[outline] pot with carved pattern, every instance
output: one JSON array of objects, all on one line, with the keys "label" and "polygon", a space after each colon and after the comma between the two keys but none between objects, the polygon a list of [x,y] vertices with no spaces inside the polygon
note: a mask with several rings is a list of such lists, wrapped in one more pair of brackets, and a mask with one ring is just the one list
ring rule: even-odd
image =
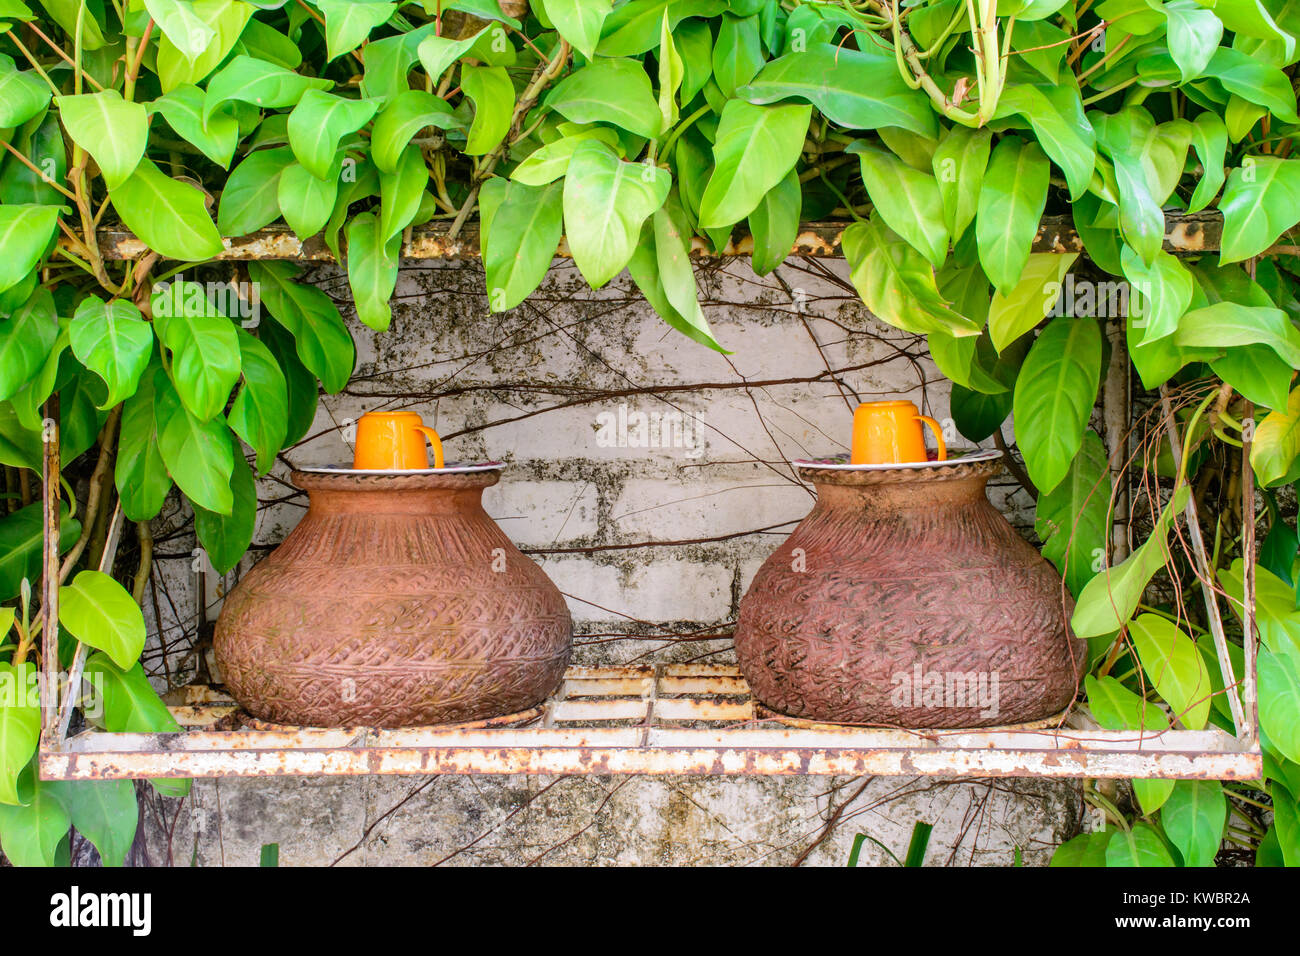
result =
[{"label": "pot with carved pattern", "polygon": [[250,714],[271,721],[296,725],[396,727],[469,721],[517,713],[542,702],[559,685],[570,654],[572,620],[560,592],[538,565],[522,554],[482,508],[482,490],[498,481],[500,464],[404,474],[361,474],[340,469],[294,471],[290,480],[310,494],[308,513],[277,549],[249,572],[227,598],[216,627],[214,651],[227,688]]},{"label": "pot with carved pattern", "polygon": [[986,499],[985,484],[1002,467],[996,452],[918,466],[868,467],[806,463],[798,467],[817,488],[817,505],[757,573],[741,604],[735,640],[740,667],[756,698],[777,713],[820,721],[917,728],[964,728],[1027,723],[1056,715],[1072,702],[1085,664],[1085,645],[1067,630],[1073,603],[1056,572]]}]

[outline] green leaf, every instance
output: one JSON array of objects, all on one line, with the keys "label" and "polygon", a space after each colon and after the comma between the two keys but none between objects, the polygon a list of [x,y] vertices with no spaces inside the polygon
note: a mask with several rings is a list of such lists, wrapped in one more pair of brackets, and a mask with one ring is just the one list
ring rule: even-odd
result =
[{"label": "green leaf", "polygon": [[684,65],[674,42],[666,11],[662,23],[658,58],[659,62],[658,75],[659,86],[658,99],[662,130],[669,128],[678,121],[679,114],[677,95],[684,76]]},{"label": "green leaf", "polygon": [[1261,727],[1275,749],[1289,761],[1300,763],[1300,654],[1294,647],[1279,645],[1274,648],[1261,647],[1258,654],[1257,665],[1260,701],[1259,715]]},{"label": "green leaf", "polygon": [[1226,301],[1189,311],[1180,318],[1174,337],[1176,345],[1187,348],[1218,348],[1255,344],[1267,345],[1293,367],[1300,367],[1300,332],[1283,310],[1261,306],[1251,306]]},{"label": "green leaf", "polygon": [[297,269],[289,263],[268,261],[249,264],[250,279],[259,283],[261,302],[271,317],[293,336],[298,355],[304,366],[320,379],[328,393],[338,392],[348,383],[355,361],[355,349],[350,335],[333,301],[320,289],[296,282]]},{"label": "green leaf", "polygon": [[1035,530],[1043,544],[1042,552],[1060,571],[1072,593],[1077,596],[1094,574],[1099,555],[1104,560],[1110,531],[1109,506],[1113,487],[1106,453],[1100,438],[1090,429],[1085,429],[1082,443],[1063,481],[1050,491],[1039,495],[1036,503]]},{"label": "green leaf", "polygon": [[724,97],[731,99],[738,89],[753,80],[765,63],[760,32],[758,16],[735,16],[728,13],[723,15],[718,23],[718,33],[712,49],[713,76]]},{"label": "green leaf", "polygon": [[481,155],[490,152],[500,144],[509,130],[515,105],[514,89],[506,69],[500,66],[476,66],[464,65],[461,71],[461,84],[466,96],[473,101],[475,111],[464,152],[468,155]]},{"label": "green leaf", "polygon": [[81,570],[70,583],[59,588],[59,624],[82,643],[103,651],[121,668],[129,668],[137,661],[143,648],[146,632],[142,612],[131,595],[112,576],[96,570]]},{"label": "green leaf", "polygon": [[1203,172],[1188,203],[1188,212],[1195,212],[1204,208],[1214,199],[1225,180],[1224,160],[1227,147],[1227,132],[1222,119],[1216,114],[1207,111],[1199,114],[1194,118],[1191,144],[1203,168]]},{"label": "green leaf", "polygon": [[100,407],[106,409],[117,405],[135,391],[152,355],[154,336],[153,329],[135,306],[126,300],[118,299],[105,303],[96,296],[89,296],[80,303],[68,328],[70,345],[74,354],[82,364],[99,376],[108,388],[107,396]]},{"label": "green leaf", "polygon": [[1179,69],[1182,81],[1186,83],[1203,74],[1219,44],[1223,33],[1223,24],[1211,9],[1206,9],[1194,0],[1168,0],[1162,6],[1169,22],[1167,34],[1170,54]]},{"label": "green leaf", "polygon": [[1188,486],[1183,484],[1162,511],[1149,538],[1139,546],[1121,563],[1102,571],[1085,585],[1071,620],[1071,627],[1077,636],[1083,638],[1098,637],[1116,632],[1128,622],[1137,608],[1144,590],[1156,572],[1165,566],[1169,558],[1167,536],[1175,515],[1183,508],[1189,495]]},{"label": "green leaf", "polygon": [[524,300],[544,278],[556,253],[562,233],[563,185],[554,182],[538,187],[497,177],[484,184],[479,197],[481,220],[480,242],[490,311],[497,312],[512,309]]},{"label": "green leaf", "polygon": [[[430,177],[419,146],[408,145],[399,158],[396,172],[392,174],[381,172],[379,176],[381,200],[379,230],[376,240],[381,251],[391,238],[399,237],[402,232],[415,218],[419,210],[422,196]],[[396,262],[396,253],[392,257]]]},{"label": "green leaf", "polygon": [[1113,677],[1108,676],[1096,677],[1090,674],[1085,677],[1085,689],[1089,707],[1099,726],[1108,730],[1142,730],[1162,733],[1170,727],[1168,717],[1158,705],[1134,693]]},{"label": "green leaf", "polygon": [[278,197],[279,178],[282,172],[293,160],[293,152],[285,147],[253,151],[232,171],[223,188],[218,209],[217,226],[223,236],[240,236],[250,234],[269,224],[280,216]]},{"label": "green leaf", "polygon": [[517,165],[510,175],[511,180],[527,186],[541,186],[546,185],[565,175],[573,153],[583,141],[595,139],[612,147],[618,147],[618,134],[611,128],[598,126],[572,133],[536,149]]},{"label": "green leaf", "polygon": [[628,264],[628,270],[638,288],[659,316],[670,326],[693,340],[722,351],[712,336],[678,314],[670,302],[659,274],[659,260],[655,236],[655,225],[652,219],[643,224],[638,243]]},{"label": "green leaf", "polygon": [[287,122],[288,142],[297,160],[319,180],[329,178],[334,167],[340,140],[362,128],[376,113],[378,102],[365,99],[348,99],[318,90],[307,90],[289,115]]},{"label": "green leaf", "polygon": [[10,144],[17,153],[32,159],[37,168],[33,169],[25,165],[15,154],[0,155],[0,204],[27,204],[58,206],[65,201],[53,184],[65,181],[68,171],[67,150],[57,112],[48,111],[17,129]]},{"label": "green leaf", "polygon": [[208,421],[224,409],[240,374],[240,356],[236,327],[228,318],[213,312],[180,316],[167,323],[162,339],[172,353],[172,379],[184,405],[199,421]]},{"label": "green leaf", "polygon": [[218,574],[226,574],[237,565],[251,542],[255,530],[257,510],[257,493],[254,477],[232,437],[232,458],[233,466],[230,478],[230,491],[232,498],[232,506],[229,514],[217,513],[196,505],[194,509],[195,532],[198,542]]},{"label": "green leaf", "polygon": [[1131,830],[1116,831],[1106,850],[1106,867],[1171,867],[1176,864],[1158,835],[1151,827],[1145,824],[1135,824]]},{"label": "green leaf", "polygon": [[1250,455],[1251,464],[1261,484],[1268,486],[1279,482],[1288,476],[1293,464],[1300,452],[1300,389],[1291,391],[1286,409],[1276,409],[1268,413],[1256,429]]},{"label": "green leaf", "polygon": [[252,4],[238,0],[194,0],[189,6],[196,18],[214,32],[215,40],[205,40],[201,46],[193,34],[182,48],[165,35],[159,39],[156,62],[159,81],[163,92],[168,93],[183,85],[197,83],[209,75],[230,53],[255,10]]},{"label": "green leaf", "polygon": [[233,101],[250,103],[262,109],[281,108],[295,106],[307,91],[327,89],[334,84],[328,79],[310,77],[246,55],[237,55],[208,82],[204,105],[204,119],[209,118],[222,104]]},{"label": "green leaf", "polygon": [[625,267],[636,245],[642,223],[663,204],[670,187],[670,177],[666,170],[647,164],[622,162],[608,146],[590,139],[582,143],[574,152],[564,184],[563,207],[568,243],[575,262],[592,288],[600,288]]},{"label": "green leaf", "polygon": [[98,676],[103,679],[104,711],[104,725],[110,732],[141,733],[178,732],[181,728],[164,703],[153,689],[140,664],[136,663],[128,669],[119,668],[105,653],[97,651],[88,657],[85,666],[86,677]]},{"label": "green leaf", "polygon": [[1090,185],[1096,161],[1096,141],[1093,129],[1085,114],[1077,85],[1072,83],[1042,86],[1019,83],[1007,87],[999,97],[996,117],[1000,118],[1019,113],[1030,124],[1042,149],[1064,171],[1072,201],[1079,198]]},{"label": "green leaf", "polygon": [[51,88],[33,71],[19,71],[12,56],[0,54],[0,128],[11,128],[19,126],[36,116],[46,107],[51,98]]},{"label": "green leaf", "polygon": [[325,28],[328,60],[332,60],[357,48],[375,28],[387,22],[398,7],[398,3],[386,2],[366,2],[362,0],[317,0],[316,5],[325,16]]},{"label": "green leaf", "polygon": [[423,39],[417,48],[417,56],[429,77],[436,83],[447,69],[473,47],[486,28],[463,38],[457,39],[436,35],[432,35]]},{"label": "green leaf", "polygon": [[133,780],[112,780],[108,781],[81,781],[65,782],[63,791],[73,826],[95,846],[105,867],[121,867],[133,842],[138,820],[138,811]]},{"label": "green leaf", "polygon": [[[1289,124],[1300,122],[1296,109],[1296,96],[1289,78],[1282,70],[1266,65],[1235,49],[1219,46],[1215,51],[1206,70],[1225,90],[1265,109],[1279,120]],[[1222,20],[1223,12],[1215,10]]]},{"label": "green leaf", "polygon": [[1228,811],[1222,785],[1216,781],[1179,780],[1174,782],[1172,792],[1161,813],[1161,824],[1170,841],[1180,850],[1185,866],[1196,867],[1213,866],[1222,838]]},{"label": "green leaf", "polygon": [[361,85],[361,95],[386,104],[409,86],[408,74],[416,58],[416,53],[421,42],[436,30],[437,21],[431,18],[425,25],[411,31],[368,43],[365,49],[365,71]]},{"label": "green leaf", "polygon": [[648,75],[638,61],[621,58],[600,58],[589,65],[576,70],[556,85],[545,100],[545,105],[576,123],[606,122],[640,136],[656,139],[660,133],[661,118]]},{"label": "green leaf", "polygon": [[303,364],[298,356],[293,339],[283,327],[272,321],[259,325],[258,336],[274,356],[285,378],[287,393],[287,425],[285,437],[281,443],[283,448],[290,448],[302,439],[308,432],[314,420],[319,394],[319,385],[317,379]]},{"label": "green leaf", "polygon": [[1050,867],[1106,867],[1106,849],[1115,833],[1111,831],[1101,831],[1081,834],[1060,845],[1054,853],[1049,864]]},{"label": "green leaf", "polygon": [[239,139],[239,124],[232,113],[224,110],[216,112],[205,121],[203,114],[204,92],[192,84],[181,84],[147,106],[150,112],[160,114],[180,137],[193,145],[216,164],[228,169]]},{"label": "green leaf", "polygon": [[[36,582],[41,573],[43,538],[43,506],[41,502],[34,502],[0,518],[0,600],[10,600],[20,594],[22,581],[25,577],[31,582]],[[64,545],[63,550],[69,549],[81,533],[81,523],[71,516],[66,504],[60,504],[60,538]]]},{"label": "green leaf", "polygon": [[864,51],[838,47],[828,43],[810,43],[806,50],[788,54],[768,63],[750,83],[738,89],[735,95],[754,104],[768,104],[791,98],[803,100],[816,106],[819,112],[836,124],[850,130],[869,130],[884,127],[896,127],[937,139],[938,126],[927,97],[904,83],[893,55],[872,49]]},{"label": "green leaf", "polygon": [[1219,207],[1224,217],[1220,256],[1220,263],[1240,261],[1260,254],[1296,223],[1300,208],[1300,159],[1282,159],[1272,156],[1252,156],[1244,158],[1242,167],[1231,170]]},{"label": "green leaf", "polygon": [[811,116],[811,107],[799,105],[757,106],[738,100],[730,100],[723,110],[714,146],[714,168],[700,202],[699,223],[702,228],[725,227],[740,221],[750,214],[765,194],[784,179],[799,158]]},{"label": "green leaf", "polygon": [[[1192,299],[1195,282],[1192,275],[1174,255],[1161,251],[1149,266],[1126,245],[1121,252],[1122,269],[1130,284],[1129,314],[1134,317],[1133,326],[1143,330],[1142,343],[1149,343],[1176,332]],[[1176,340],[1179,345],[1185,344],[1180,340]]]},{"label": "green leaf", "polygon": [[229,429],[219,416],[203,422],[191,414],[184,406],[164,370],[160,368],[154,375],[154,409],[161,456],[175,482],[191,501],[210,510],[225,514],[230,512],[233,502],[230,486],[230,477],[233,467]]},{"label": "green leaf", "polygon": [[859,156],[863,180],[874,208],[889,227],[924,255],[935,268],[940,268],[948,255],[949,235],[945,223],[945,211],[937,179],[904,163],[892,153],[869,144],[864,140],[856,140],[845,151]]},{"label": "green leaf", "polygon": [[275,357],[264,343],[241,328],[238,333],[242,382],[228,417],[228,422],[232,430],[256,451],[258,473],[263,476],[271,469],[276,454],[282,449],[288,426],[288,401],[286,379]]},{"label": "green leaf", "polygon": [[32,698],[31,692],[36,688],[36,668],[30,661],[16,665],[0,662],[0,804],[20,804],[17,788],[18,777],[35,753],[40,733],[40,711],[38,701]]},{"label": "green leaf", "polygon": [[56,98],[62,122],[72,140],[92,156],[100,168],[107,186],[112,189],[122,184],[135,169],[144,153],[148,132],[148,112],[143,104],[125,101],[116,90],[107,89],[99,92]]},{"label": "green leaf", "polygon": [[671,193],[664,205],[655,211],[652,218],[655,241],[656,263],[660,282],[665,296],[677,317],[693,330],[692,337],[719,351],[723,351],[714,338],[699,303],[693,270],[690,258],[690,230],[676,193]]},{"label": "green leaf", "polygon": [[976,215],[977,204],[991,149],[991,131],[986,128],[975,130],[959,125],[949,130],[940,141],[932,158],[932,167],[943,204],[944,222],[948,233],[954,240],[960,238]]},{"label": "green leaf", "polygon": [[1020,279],[1009,293],[995,292],[988,310],[988,325],[993,344],[1000,351],[1035,327],[1052,311],[1062,290],[1062,282],[1077,257],[1077,253],[1061,254],[1030,254],[1020,274]]},{"label": "green leaf", "polygon": [[792,169],[780,182],[766,193],[747,219],[753,243],[752,267],[756,274],[765,275],[771,272],[789,256],[798,234],[802,197],[798,174]]},{"label": "green leaf", "polygon": [[594,58],[596,46],[600,39],[602,27],[612,8],[611,0],[544,0],[541,5],[547,17],[555,27],[558,33],[589,60]]},{"label": "green leaf", "polygon": [[4,249],[4,256],[0,258],[0,292],[10,289],[25,279],[33,270],[49,248],[56,232],[60,207],[29,204],[7,205],[0,205],[0,248]]},{"label": "green leaf", "polygon": [[158,514],[173,483],[161,455],[154,408],[154,380],[160,366],[155,366],[155,371],[142,376],[136,390],[125,401],[121,421],[115,470],[115,480],[125,516],[131,521],[148,521]]},{"label": "green leaf", "polygon": [[62,784],[33,779],[30,804],[13,806],[0,803],[0,845],[11,864],[19,867],[56,866],[56,852],[60,843],[68,838],[71,818],[63,802]]},{"label": "green leaf", "polygon": [[6,318],[0,320],[0,401],[7,400],[22,389],[43,367],[59,336],[59,326],[53,298],[49,290],[39,286],[35,293]]},{"label": "green leaf", "polygon": [[851,270],[851,281],[870,311],[883,321],[914,334],[926,334],[937,331],[952,335],[977,335],[982,323],[953,310],[940,293],[932,268],[920,253],[892,233],[879,218],[873,217],[868,223],[853,223],[843,232],[842,245]]},{"label": "green leaf", "polygon": [[192,63],[216,40],[216,31],[195,13],[191,4],[180,0],[143,0],[144,6],[162,34],[176,49],[183,56]]},{"label": "green leaf", "polygon": [[[401,240],[400,230],[386,240],[380,222],[373,213],[367,212],[353,218],[347,228],[348,249],[347,262],[349,281],[352,290],[358,317],[367,326],[382,331],[387,329],[391,321],[391,309],[389,303],[397,281]],[[423,170],[423,160],[416,156]]]},{"label": "green leaf", "polygon": [[447,129],[462,125],[448,104],[441,98],[422,90],[405,90],[397,95],[378,115],[372,128],[371,145],[371,157],[376,167],[382,172],[391,173],[396,172],[399,159],[410,141],[419,131],[429,126]]},{"label": "green leaf", "polygon": [[979,196],[976,229],[979,258],[985,272],[999,292],[1006,292],[1016,285],[1028,259],[1045,205],[1049,175],[1049,165],[1042,150],[1036,143],[1023,141],[1013,136],[1005,136],[994,149]]},{"label": "green leaf", "polygon": [[1055,319],[1044,329],[1030,350],[1016,384],[1014,400],[1017,439],[1029,476],[1041,493],[1049,492],[1063,480],[1078,451],[1096,399],[1101,370],[1102,340],[1096,321],[1090,318],[1075,319],[1062,316]]},{"label": "green leaf", "polygon": [[1143,614],[1130,623],[1129,632],[1144,670],[1159,694],[1173,709],[1174,713],[1187,728],[1202,729],[1208,718],[1212,688],[1204,660],[1190,637],[1166,618],[1153,614]]},{"label": "green leaf", "polygon": [[207,211],[203,193],[195,186],[169,178],[146,156],[124,183],[109,193],[113,205],[124,224],[151,249],[163,257],[185,261],[201,261],[213,258],[223,250],[221,238]]},{"label": "green leaf", "polygon": [[293,163],[286,167],[279,176],[277,188],[277,203],[281,214],[290,227],[299,238],[304,240],[320,232],[329,220],[337,199],[341,163],[336,164],[333,173],[319,179],[301,164]]}]

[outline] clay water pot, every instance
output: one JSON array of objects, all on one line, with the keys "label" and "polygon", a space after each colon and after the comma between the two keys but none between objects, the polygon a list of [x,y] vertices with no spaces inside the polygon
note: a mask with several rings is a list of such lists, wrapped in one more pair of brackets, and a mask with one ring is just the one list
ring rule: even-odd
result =
[{"label": "clay water pot", "polygon": [[215,631],[215,654],[228,691],[253,715],[274,722],[300,725],[397,727],[467,721],[515,713],[540,703],[558,687],[570,655],[572,620],[561,594],[540,567],[521,553],[481,507],[482,489],[498,482],[498,472],[392,475],[294,473],[291,482],[310,493],[309,512],[278,548],[249,572],[226,599]]},{"label": "clay water pot", "polygon": [[779,713],[813,720],[915,728],[961,728],[1016,724],[1051,717],[1070,705],[1085,664],[1085,645],[1067,630],[1073,603],[1056,572],[986,499],[985,484],[1002,467],[999,461],[955,462],[938,467],[871,470],[800,469],[817,487],[817,505],[758,572],[741,603],[735,641],[740,667],[757,700]]}]

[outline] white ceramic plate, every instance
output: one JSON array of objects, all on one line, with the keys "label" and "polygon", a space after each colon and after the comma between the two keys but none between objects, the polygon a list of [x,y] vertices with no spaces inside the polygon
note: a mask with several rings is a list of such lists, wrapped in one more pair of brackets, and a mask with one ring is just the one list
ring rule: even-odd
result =
[{"label": "white ceramic plate", "polygon": [[873,464],[852,464],[844,462],[825,462],[813,460],[794,460],[792,464],[801,469],[815,469],[849,471],[906,470],[943,467],[953,465],[995,460],[1002,457],[1002,452],[996,449],[973,452],[941,461]]},{"label": "white ceramic plate", "polygon": [[388,470],[356,469],[343,465],[321,466],[305,466],[294,469],[305,473],[330,474],[378,475],[389,476],[453,474],[473,473],[505,469],[505,462],[498,462],[472,463],[450,462],[442,468]]}]

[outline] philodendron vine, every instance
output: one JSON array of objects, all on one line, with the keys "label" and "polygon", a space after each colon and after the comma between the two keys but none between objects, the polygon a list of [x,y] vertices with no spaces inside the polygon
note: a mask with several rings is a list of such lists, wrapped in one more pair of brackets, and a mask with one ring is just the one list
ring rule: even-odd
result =
[{"label": "philodendron vine", "polygon": [[[452,238],[478,228],[492,311],[513,309],[540,283],[563,238],[582,276],[599,288],[625,269],[665,322],[706,346],[719,349],[698,302],[689,254],[695,241],[721,252],[743,230],[759,274],[779,268],[804,220],[840,219],[852,283],[881,320],[927,337],[935,363],[953,382],[953,419],[969,440],[989,440],[1012,413],[1026,486],[1036,498],[1038,534],[1077,600],[1074,629],[1090,643],[1084,705],[1103,728],[1239,728],[1247,630],[1257,633],[1263,780],[1247,783],[1134,781],[1134,799],[1101,781],[1084,792],[1101,825],[1060,848],[1056,863],[1206,865],[1227,848],[1269,863],[1300,864],[1300,539],[1281,515],[1279,494],[1300,479],[1300,336],[1294,227],[1300,218],[1300,159],[1293,158],[1300,5],[1296,0],[541,0],[504,10],[493,0],[398,2],[193,0],[0,0],[0,457],[6,476],[0,552],[0,846],[15,863],[66,860],[70,827],[90,838],[106,862],[121,862],[135,830],[135,792],[128,783],[43,783],[32,769],[40,718],[30,682],[39,657],[42,421],[57,414],[65,472],[59,627],[64,669],[81,641],[98,694],[81,700],[83,720],[117,731],[175,728],[140,666],[154,518],[169,498],[192,507],[198,541],[219,572],[234,567],[251,542],[256,478],[309,429],[319,392],[343,389],[355,365],[353,342],[334,302],[282,262],[252,262],[223,287],[196,281],[224,243],[282,221],[301,239],[319,236],[346,268],[357,315],[369,327],[387,328],[402,242],[411,228],[439,220]],[[1125,343],[1150,427],[1110,454],[1090,422],[1109,351]],[[1164,248],[1166,214],[1218,210],[1223,228],[1217,252],[1172,254]],[[1112,460],[1140,471],[1129,508],[1139,533],[1122,561],[1111,545]],[[1070,213],[1087,255],[1033,251],[1041,218]],[[119,507],[128,522],[122,565],[109,533]],[[138,238],[122,259],[104,253],[123,228]],[[1122,342],[1110,342],[1099,319],[1123,314]],[[1214,653],[1217,641],[1234,662],[1227,685]]]}]

